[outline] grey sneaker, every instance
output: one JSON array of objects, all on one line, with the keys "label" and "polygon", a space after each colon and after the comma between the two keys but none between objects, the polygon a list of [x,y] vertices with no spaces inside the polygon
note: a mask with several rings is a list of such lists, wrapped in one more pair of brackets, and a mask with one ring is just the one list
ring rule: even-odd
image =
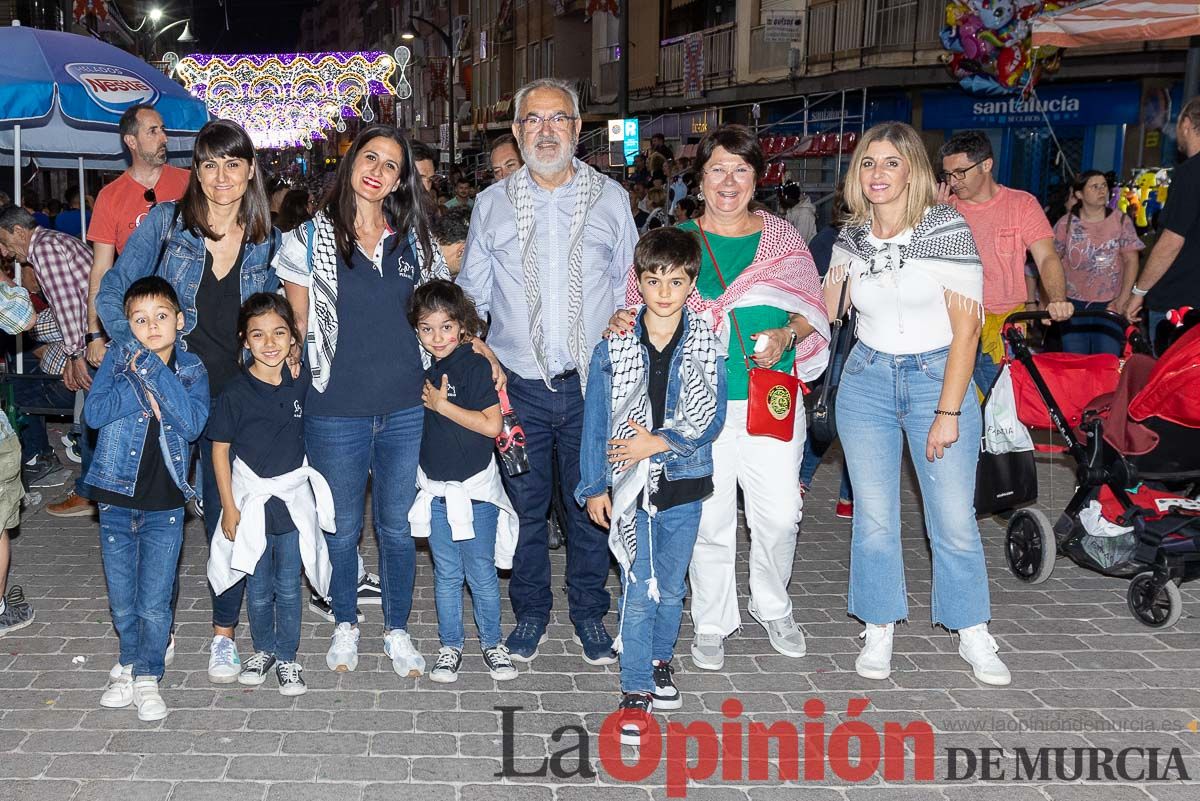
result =
[{"label": "grey sneaker", "polygon": [[764,621],[759,615],[753,604],[749,604],[748,610],[751,617],[765,628],[768,634],[771,645],[778,652],[786,656],[797,658],[805,656],[806,652],[806,644],[804,634],[789,614],[776,620]]},{"label": "grey sneaker", "polygon": [[894,622],[885,625],[867,624],[859,638],[864,640],[864,645],[855,662],[856,673],[864,678],[883,681],[890,676],[893,644]]},{"label": "grey sneaker", "polygon": [[960,656],[971,665],[975,678],[981,682],[992,685],[1005,686],[1011,683],[1011,673],[996,654],[1000,647],[989,632],[986,622],[958,631],[960,642],[958,651]]},{"label": "grey sneaker", "polygon": [[35,618],[35,614],[30,604],[26,601],[21,587],[14,585],[4,598],[5,606],[4,611],[0,613],[0,637],[31,625]]},{"label": "grey sneaker", "polygon": [[696,667],[707,670],[722,670],[724,663],[724,636],[717,634],[710,634],[696,633],[693,638],[691,649],[692,660]]}]

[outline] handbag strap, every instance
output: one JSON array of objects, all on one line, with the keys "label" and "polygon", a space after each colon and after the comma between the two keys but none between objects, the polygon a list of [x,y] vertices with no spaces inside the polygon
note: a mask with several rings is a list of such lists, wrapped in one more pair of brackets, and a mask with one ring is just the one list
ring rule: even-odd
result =
[{"label": "handbag strap", "polygon": [[[728,286],[722,274],[714,255],[702,225],[698,218],[696,224],[713,267],[721,284],[723,291],[727,290]],[[752,367],[745,346],[743,338],[734,312],[731,308],[729,314],[735,328],[747,370],[748,372]],[[793,370],[795,366],[793,363]]]},{"label": "handbag strap", "polygon": [[512,412],[512,407],[506,389],[502,389],[497,392],[502,415],[506,415]]},{"label": "handbag strap", "polygon": [[[844,323],[843,316],[845,312],[845,304],[847,297],[849,277],[843,284],[840,296],[837,316],[832,325],[834,329],[831,338],[829,371],[828,369],[818,402],[818,406],[827,406],[829,397],[833,389],[840,382],[840,369],[835,376],[832,369],[841,347],[841,338],[844,332]],[[844,365],[844,359],[841,360],[840,365]]]}]

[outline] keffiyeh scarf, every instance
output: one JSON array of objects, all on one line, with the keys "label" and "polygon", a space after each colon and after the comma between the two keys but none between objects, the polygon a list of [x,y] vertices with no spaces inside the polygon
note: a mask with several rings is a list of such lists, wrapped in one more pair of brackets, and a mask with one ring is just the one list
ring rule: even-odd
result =
[{"label": "keffiyeh scarf", "polygon": [[[706,323],[685,313],[685,334],[677,346],[681,351],[680,371],[668,380],[681,382],[678,400],[669,419],[664,420],[663,428],[672,430],[687,439],[697,439],[711,424],[717,412],[717,370],[724,368],[719,364],[716,338]],[[647,537],[651,557],[647,591],[650,598],[657,602],[659,595],[653,564],[653,519],[655,514],[652,499],[663,473],[663,464],[644,458],[629,470],[624,461],[613,465],[612,490],[612,523],[609,536],[609,546],[630,581],[638,581],[632,570],[637,554],[636,515],[640,498],[651,519],[651,536]],[[645,360],[639,333],[630,332],[622,336],[613,336],[607,341],[612,369],[611,410],[611,439],[628,439],[636,436],[631,420],[649,430],[654,429]],[[613,647],[620,652],[619,633]]]},{"label": "keffiyeh scarf", "polygon": [[982,318],[983,270],[972,234],[964,218],[949,205],[936,205],[927,210],[920,223],[913,229],[906,243],[902,239],[877,245],[878,240],[873,241],[871,221],[858,226],[846,226],[840,231],[826,283],[837,284],[850,278],[858,281],[895,280],[896,272],[901,269],[919,270],[929,276],[951,295],[951,302],[962,304]]},{"label": "keffiyeh scarf", "polygon": [[[588,209],[599,200],[604,187],[604,177],[589,166],[576,161],[576,193],[568,235],[567,285],[568,289],[568,350],[578,370],[582,388],[586,391],[587,372],[592,344],[585,334],[583,316],[583,236]],[[532,351],[540,373],[548,386],[550,377],[547,364],[538,255],[538,239],[532,192],[533,180],[526,165],[506,181],[506,193],[515,210],[518,243],[521,253],[525,299],[528,311]]]},{"label": "keffiyeh scarf", "polygon": [[[305,238],[308,255],[308,263],[312,278],[309,293],[309,309],[310,321],[306,341],[306,345],[314,390],[324,392],[328,385],[331,367],[336,352],[339,326],[337,313],[338,275],[337,263],[338,257],[336,236],[331,222],[322,210],[310,222],[297,228],[295,235]],[[449,270],[438,248],[433,249],[432,270],[425,271],[422,267],[426,260],[425,253],[415,232],[409,232],[409,241],[417,263],[414,267],[417,286],[434,279],[450,280]],[[371,257],[372,268],[382,275],[381,268]],[[429,357],[421,348],[422,359],[427,362]]]}]

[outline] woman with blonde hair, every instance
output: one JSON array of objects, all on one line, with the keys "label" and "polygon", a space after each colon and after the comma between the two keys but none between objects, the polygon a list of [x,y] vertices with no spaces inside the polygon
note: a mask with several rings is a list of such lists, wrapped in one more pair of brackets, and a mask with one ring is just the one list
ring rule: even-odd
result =
[{"label": "woman with blonde hair", "polygon": [[982,420],[971,381],[982,318],[982,266],[970,230],[961,215],[949,206],[935,204],[936,179],[918,132],[903,123],[883,123],[868,130],[855,150],[845,180],[845,199],[851,215],[839,235],[825,283],[827,307],[837,309],[845,286],[848,307],[856,309],[858,341],[846,361],[837,399],[837,424],[855,492],[848,612],[865,623],[864,646],[854,666],[861,677],[882,680],[890,675],[894,624],[908,617],[901,539],[900,477],[903,448],[906,439],[921,488],[927,532],[933,553],[932,622],[959,633],[959,653],[982,683],[1001,685],[1010,683],[1010,673],[996,655],[997,647],[986,626],[991,615],[985,561],[972,503]]}]

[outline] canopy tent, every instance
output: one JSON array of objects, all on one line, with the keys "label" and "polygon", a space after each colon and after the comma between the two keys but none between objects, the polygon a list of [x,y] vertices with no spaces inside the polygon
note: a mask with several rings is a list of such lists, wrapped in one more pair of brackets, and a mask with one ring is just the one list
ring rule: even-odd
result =
[{"label": "canopy tent", "polygon": [[1200,35],[1200,2],[1181,2],[1177,0],[1085,0],[1080,3],[1038,16],[1033,25],[1033,46],[1053,46],[1066,48],[1124,42],[1159,40]]}]

